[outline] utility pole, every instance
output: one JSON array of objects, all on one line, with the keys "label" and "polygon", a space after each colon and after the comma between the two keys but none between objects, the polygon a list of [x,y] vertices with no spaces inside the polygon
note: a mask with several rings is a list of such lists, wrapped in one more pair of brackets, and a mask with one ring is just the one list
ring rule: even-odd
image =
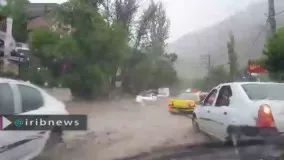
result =
[{"label": "utility pole", "polygon": [[206,54],[206,55],[201,56],[201,59],[205,64],[209,74],[210,71],[211,69],[211,55],[210,54]]},{"label": "utility pole", "polygon": [[271,33],[273,36],[276,32],[276,26],[275,13],[275,9],[274,0],[268,0],[268,21],[270,25]]},{"label": "utility pole", "polygon": [[9,67],[9,63],[8,59],[10,55],[11,50],[12,50],[10,46],[12,34],[12,31],[13,19],[9,17],[7,17],[6,20],[6,36],[4,42],[4,58],[3,62],[4,62],[3,66],[4,72],[7,72]]}]

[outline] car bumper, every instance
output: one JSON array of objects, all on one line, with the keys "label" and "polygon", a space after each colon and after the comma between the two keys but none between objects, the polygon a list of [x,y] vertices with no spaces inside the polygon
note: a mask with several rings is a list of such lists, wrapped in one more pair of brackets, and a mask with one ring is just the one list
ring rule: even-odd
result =
[{"label": "car bumper", "polygon": [[173,107],[169,108],[170,113],[171,112],[178,113],[185,113],[192,114],[194,109],[195,108],[184,108]]},{"label": "car bumper", "polygon": [[268,142],[275,143],[282,143],[284,146],[284,134],[283,132],[279,132],[276,128],[263,128],[252,126],[229,126],[227,131],[229,135],[233,133],[239,135],[244,138],[247,139],[252,139],[250,138],[257,139],[262,139]]}]

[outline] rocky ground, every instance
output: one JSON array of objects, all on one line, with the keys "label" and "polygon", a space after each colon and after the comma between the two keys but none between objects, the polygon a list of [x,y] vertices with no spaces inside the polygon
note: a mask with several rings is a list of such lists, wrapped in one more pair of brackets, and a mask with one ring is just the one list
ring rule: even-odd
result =
[{"label": "rocky ground", "polygon": [[141,105],[136,103],[132,100],[128,99],[128,100],[101,102],[75,102],[68,104],[68,110],[73,114],[88,114],[88,125],[89,129],[86,131],[67,131],[64,137],[65,142],[55,147],[53,152],[49,155],[48,159],[65,160],[110,160],[135,155],[143,152],[147,152],[159,147],[172,146],[188,143],[198,144],[207,140],[203,135],[195,134],[191,127],[191,121],[188,117],[179,115],[172,115],[167,112],[167,100],[161,100],[155,104]]}]

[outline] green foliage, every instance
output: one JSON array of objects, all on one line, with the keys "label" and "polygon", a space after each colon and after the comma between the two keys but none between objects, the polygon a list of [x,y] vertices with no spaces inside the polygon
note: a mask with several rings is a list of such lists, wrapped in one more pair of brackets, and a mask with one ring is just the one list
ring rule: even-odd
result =
[{"label": "green foliage", "polygon": [[283,47],[284,39],[284,28],[282,28],[278,30],[275,36],[269,38],[268,41],[266,48],[265,52],[264,50],[264,55],[266,56],[264,60],[264,63],[269,72],[270,76],[273,80],[282,81],[284,80],[284,62],[283,64],[284,58],[284,45]]},{"label": "green foliage", "polygon": [[[132,22],[137,10],[137,3],[131,0],[131,4],[125,3],[130,0],[112,2],[116,7],[111,13],[113,17],[105,17],[101,12],[100,4],[104,4],[103,1],[70,0],[59,7],[52,15],[53,19],[58,25],[57,29],[52,31],[48,29],[39,28],[33,31],[30,36],[30,45],[34,57],[33,64],[45,67],[49,71],[50,81],[60,83],[70,88],[74,96],[88,98],[92,98],[107,95],[114,89],[114,82],[118,79],[122,79],[122,89],[127,92],[136,93],[146,89],[155,88],[173,85],[177,81],[177,76],[173,64],[178,57],[175,53],[168,54],[164,52],[165,42],[168,32],[168,24],[165,13],[161,5],[159,5],[159,12],[150,16],[145,16],[149,25],[141,23],[137,30],[143,29],[145,33],[136,36],[134,42],[138,45],[130,48],[129,40],[132,36],[131,29],[135,27]],[[159,39],[148,39],[148,46],[142,46],[138,41],[142,40],[144,35],[150,35],[160,37]],[[71,70],[68,71],[61,69],[67,62],[72,64]],[[162,23],[155,25],[153,19],[154,15]],[[117,77],[117,70],[122,70],[121,76]],[[34,77],[38,83],[42,83],[42,80]],[[124,7],[124,10],[118,10]],[[156,29],[154,31],[151,27]],[[156,32],[161,30],[162,32]]]},{"label": "green foliage", "polygon": [[0,14],[5,16],[8,17],[12,17],[13,19],[13,27],[12,34],[16,41],[21,42],[26,42],[28,37],[27,28],[27,22],[26,9],[29,2],[28,0],[7,0],[7,5],[3,6],[0,7]]},{"label": "green foliage", "polygon": [[198,88],[204,91],[208,91],[212,88],[222,83],[225,83],[229,81],[230,79],[229,73],[225,70],[223,66],[215,66],[217,67],[212,68],[206,77],[202,78],[196,79],[191,83],[191,87],[196,88]]},{"label": "green foliage", "polygon": [[229,38],[229,42],[227,43],[228,53],[229,62],[230,68],[230,80],[233,81],[234,81],[235,77],[238,76],[238,62],[237,53],[235,51],[235,40],[234,36],[232,32],[230,32]]}]

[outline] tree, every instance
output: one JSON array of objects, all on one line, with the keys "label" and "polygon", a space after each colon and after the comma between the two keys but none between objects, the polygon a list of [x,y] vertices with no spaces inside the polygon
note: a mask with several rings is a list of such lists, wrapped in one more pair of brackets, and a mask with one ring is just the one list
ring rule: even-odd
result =
[{"label": "tree", "polygon": [[[108,24],[103,16],[99,12],[99,10],[93,1],[77,0],[71,0],[65,3],[64,3],[52,13],[52,21],[56,22],[57,26],[56,30],[42,29],[34,30],[31,35],[31,40],[30,42],[33,55],[38,58],[41,65],[46,67],[51,71],[52,75],[58,82],[62,83],[71,89],[73,95],[86,98],[91,98],[100,96],[109,92],[110,86],[110,80],[116,72],[118,66],[122,63],[125,50],[127,46],[127,35],[121,25],[117,23]],[[66,65],[69,68],[67,72]]]},{"label": "tree", "polygon": [[204,87],[203,89],[208,90],[222,83],[224,83],[228,82],[228,78],[226,77],[229,77],[227,72],[226,71],[223,66],[216,66],[212,68],[209,73],[205,78],[203,83]]},{"label": "tree", "polygon": [[212,89],[214,87],[222,83],[225,83],[229,81],[229,73],[224,69],[223,65],[218,65],[220,66],[215,66],[211,68],[207,75],[205,77],[201,78],[194,79],[187,82],[187,85],[193,88],[197,88],[204,91],[208,91]]},{"label": "tree", "polygon": [[[48,69],[52,77],[58,82],[70,88],[74,96],[87,98],[98,97],[104,95],[108,95],[114,88],[115,81],[119,78],[122,80],[122,87],[125,92],[136,93],[149,88],[157,88],[163,86],[170,86],[178,79],[173,64],[177,58],[177,54],[165,52],[166,41],[169,27],[164,8],[158,3],[152,2],[139,19],[138,26],[134,23],[138,7],[138,1],[130,0],[70,0],[60,5],[52,14],[52,20],[56,26],[56,30],[42,29],[34,30],[31,35],[31,44],[33,55],[38,59],[38,63]],[[122,70],[121,76],[117,77],[117,70]],[[159,23],[155,23],[156,19]],[[134,42],[134,46],[130,44]]]},{"label": "tree", "polygon": [[[134,57],[139,56],[145,57],[140,59],[135,63],[129,63],[134,65],[132,67],[128,67],[129,70],[128,81],[125,81],[132,86],[131,88],[139,91],[143,90],[169,86],[173,85],[177,79],[177,75],[173,65],[177,58],[177,55],[173,53],[169,54],[165,52],[166,42],[168,36],[169,22],[166,16],[166,13],[162,3],[158,2],[151,1],[151,2],[147,9],[145,10],[140,18],[139,25],[136,32],[136,38],[134,48],[133,57],[134,59],[130,59],[130,62],[133,60],[138,60]],[[142,77],[143,82],[140,81]]]},{"label": "tree", "polygon": [[163,86],[168,86],[172,85],[177,78],[176,72],[172,64],[177,60],[177,55],[174,53],[166,53],[165,51],[166,41],[168,37],[169,22],[166,16],[165,8],[164,10],[162,3],[158,2],[151,1],[150,5],[143,12],[139,19],[138,24],[134,33],[134,38],[132,41],[134,42],[134,46],[130,55],[128,59],[125,61],[123,69],[123,81],[122,86],[124,91],[137,93],[143,90],[162,87]]},{"label": "tree", "polygon": [[27,28],[27,21],[26,9],[29,2],[28,0],[7,0],[7,5],[3,6],[0,7],[0,14],[5,16],[8,17],[12,17],[13,19],[13,28],[12,33],[15,40],[19,42],[26,42],[28,37]]},{"label": "tree", "polygon": [[268,42],[266,46],[266,50],[264,52],[265,57],[264,62],[265,66],[269,72],[270,76],[273,80],[282,81],[284,80],[284,74],[283,76],[284,66],[284,62],[283,64],[284,58],[284,45],[283,47],[284,39],[284,28],[280,28],[276,33],[275,36],[271,36],[268,40]]},{"label": "tree", "polygon": [[168,39],[169,35],[169,30],[170,24],[168,18],[167,18],[165,9],[162,3],[160,2],[156,3],[156,5],[154,1],[152,1],[153,8],[156,8],[156,12],[155,12],[154,16],[151,17],[149,25],[149,43],[150,43],[147,47],[154,55],[161,56],[165,54],[166,40]]},{"label": "tree", "polygon": [[233,32],[230,32],[229,36],[229,40],[227,44],[228,51],[228,55],[230,68],[230,77],[231,81],[235,81],[234,80],[238,73],[238,62],[237,53],[235,51],[235,40]]}]

